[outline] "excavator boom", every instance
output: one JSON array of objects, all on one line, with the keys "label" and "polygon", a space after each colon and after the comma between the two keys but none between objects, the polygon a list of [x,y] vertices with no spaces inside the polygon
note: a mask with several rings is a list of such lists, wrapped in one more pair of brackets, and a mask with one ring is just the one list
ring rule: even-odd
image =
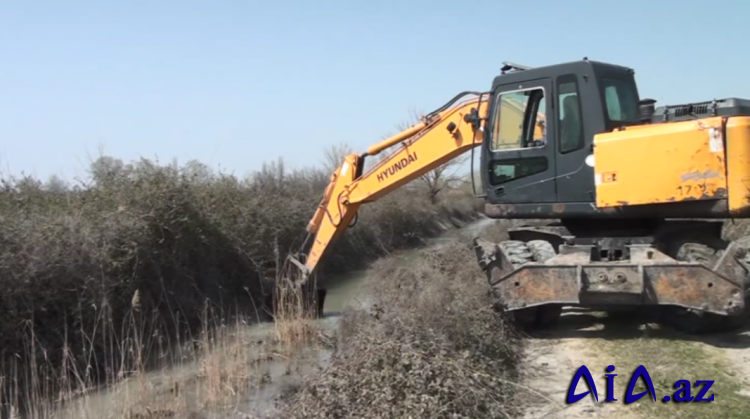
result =
[{"label": "excavator boom", "polygon": [[[472,93],[463,93],[455,98],[444,107],[428,115],[419,123],[399,133],[372,146],[364,154],[350,154],[332,175],[321,202],[307,227],[308,234],[299,259],[290,259],[303,273],[303,281],[314,271],[334,241],[340,237],[354,219],[361,205],[375,200],[466,152],[483,142],[483,132],[479,127],[486,114],[487,95]],[[395,146],[396,148],[365,172],[364,165],[366,157],[376,155]]]}]

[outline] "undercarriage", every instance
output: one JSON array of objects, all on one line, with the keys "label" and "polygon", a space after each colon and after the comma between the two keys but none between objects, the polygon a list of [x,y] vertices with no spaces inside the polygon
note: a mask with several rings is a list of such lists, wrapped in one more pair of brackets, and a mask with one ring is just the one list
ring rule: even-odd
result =
[{"label": "undercarriage", "polygon": [[510,229],[508,239],[495,244],[479,238],[474,240],[476,254],[481,268],[485,270],[499,309],[510,313],[523,326],[549,326],[557,320],[564,305],[609,310],[630,310],[653,313],[659,321],[685,331],[698,333],[731,329],[740,325],[747,319],[748,289],[750,266],[750,237],[728,242],[721,239],[721,222],[691,221],[630,220],[626,222],[606,222],[568,223],[564,225],[530,226]]}]

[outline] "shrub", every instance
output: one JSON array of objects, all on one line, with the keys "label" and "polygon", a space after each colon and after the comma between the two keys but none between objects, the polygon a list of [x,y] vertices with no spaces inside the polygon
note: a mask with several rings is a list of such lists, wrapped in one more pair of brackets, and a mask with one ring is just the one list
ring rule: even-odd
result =
[{"label": "shrub", "polygon": [[348,311],[342,321],[339,344],[328,369],[301,389],[283,417],[302,418],[398,418],[421,417],[439,418],[512,417],[518,414],[514,383],[519,377],[516,367],[521,361],[521,341],[500,315],[492,310],[485,281],[479,272],[468,244],[455,245],[422,253],[420,261],[405,268],[396,258],[379,264],[373,283],[373,305],[367,313],[361,310]]},{"label": "shrub", "polygon": [[[150,349],[124,344],[136,328],[141,334],[182,341],[201,325],[201,312],[208,303],[224,313],[262,314],[260,304],[274,277],[280,252],[295,249],[303,240],[306,223],[317,206],[329,175],[317,169],[286,170],[282,161],[267,164],[247,179],[214,173],[200,163],[190,162],[182,167],[144,160],[128,164],[104,156],[92,164],[92,183],[70,187],[58,179],[45,185],[33,178],[5,179],[0,188],[0,316],[0,379],[23,382],[43,370],[56,380],[64,380],[70,369],[62,363],[76,362],[76,371],[84,371],[84,382],[95,383],[120,372],[133,370],[133,350],[148,358]],[[331,272],[359,266],[397,248],[412,245],[435,233],[446,214],[468,216],[466,206],[458,207],[447,201],[439,205],[429,205],[426,195],[400,190],[363,210],[359,225],[343,237],[322,270]]]}]

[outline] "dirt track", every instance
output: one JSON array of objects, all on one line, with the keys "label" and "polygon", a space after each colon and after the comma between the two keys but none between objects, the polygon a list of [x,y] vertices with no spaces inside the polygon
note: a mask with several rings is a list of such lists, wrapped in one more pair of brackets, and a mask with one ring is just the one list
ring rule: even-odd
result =
[{"label": "dirt track", "polygon": [[[528,409],[524,418],[618,418],[683,417],[683,410],[691,417],[750,417],[750,328],[731,333],[708,336],[691,336],[631,318],[608,318],[605,314],[570,308],[565,311],[557,328],[530,333],[528,351],[529,375],[526,384],[529,388],[546,396]],[[713,403],[675,405],[661,402],[662,397],[674,391],[672,385],[677,379],[691,379],[717,380],[711,391],[717,397]],[[624,404],[623,400],[632,372],[641,363],[647,368],[656,386],[657,401],[643,399],[631,405]],[[576,371],[582,365],[586,365],[594,378],[599,396],[599,404],[590,395],[578,402],[570,405],[565,402],[569,386]],[[615,365],[618,376],[615,380],[614,395],[619,402],[603,403],[606,396],[605,367]],[[578,394],[589,390],[582,382],[574,392]]]}]

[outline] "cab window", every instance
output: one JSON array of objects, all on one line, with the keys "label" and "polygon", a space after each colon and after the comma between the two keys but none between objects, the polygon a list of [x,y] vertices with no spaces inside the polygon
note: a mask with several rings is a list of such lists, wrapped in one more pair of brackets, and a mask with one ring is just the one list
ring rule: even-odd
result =
[{"label": "cab window", "polygon": [[573,151],[583,148],[584,142],[583,124],[579,92],[575,74],[571,74],[558,77],[557,82],[558,134],[560,145],[560,153],[564,154]]},{"label": "cab window", "polygon": [[607,111],[607,115],[610,121],[619,122],[638,122],[638,101],[636,91],[632,82],[614,79],[602,78],[602,84],[605,106]]},{"label": "cab window", "polygon": [[544,157],[528,157],[530,158],[513,159],[509,159],[491,162],[490,173],[490,181],[492,185],[497,185],[521,178],[544,172],[548,169],[548,160]]},{"label": "cab window", "polygon": [[491,147],[492,151],[499,151],[538,147],[542,147],[547,143],[546,120],[546,107],[544,90],[540,88],[535,89],[504,93],[500,94],[496,102]]}]

